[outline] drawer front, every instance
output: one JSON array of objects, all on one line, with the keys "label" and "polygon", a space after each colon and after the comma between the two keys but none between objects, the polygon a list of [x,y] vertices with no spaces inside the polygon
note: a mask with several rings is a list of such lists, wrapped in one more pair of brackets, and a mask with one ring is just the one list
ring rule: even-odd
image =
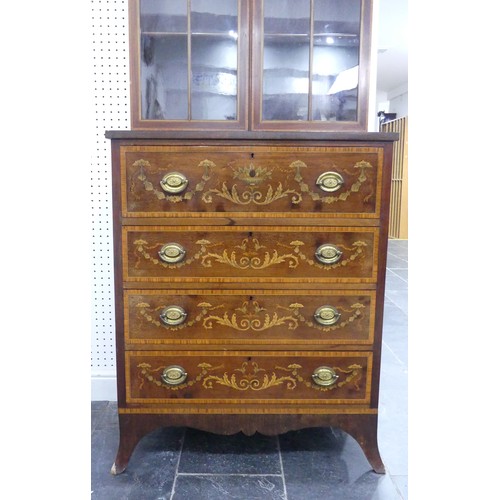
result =
[{"label": "drawer front", "polygon": [[337,343],[369,344],[373,342],[375,299],[375,291],[322,291],[302,290],[300,297],[282,292],[248,291],[219,292],[143,290],[144,291],[125,291],[125,340],[128,345],[137,348],[142,345],[159,345],[258,344],[263,345],[296,344],[331,345]]},{"label": "drawer front", "polygon": [[372,283],[376,281],[377,268],[378,228],[291,227],[212,227],[208,230],[197,226],[173,227],[158,226],[154,227],[138,227],[130,226],[123,229],[124,279],[130,281],[141,281],[174,282],[178,281],[247,282],[293,282],[304,281]]},{"label": "drawer front", "polygon": [[236,215],[243,213],[247,216],[287,216],[291,213],[330,216],[378,218],[380,214],[381,180],[383,149],[371,147],[287,147],[265,146],[143,146],[121,146],[123,217],[159,217],[169,214],[197,215],[204,214]]},{"label": "drawer front", "polygon": [[368,404],[371,385],[372,352],[275,352],[239,351],[222,353],[215,351],[195,352],[145,352],[127,351],[126,356],[126,390],[128,403],[204,404],[217,403],[293,403],[297,401],[322,404]]}]

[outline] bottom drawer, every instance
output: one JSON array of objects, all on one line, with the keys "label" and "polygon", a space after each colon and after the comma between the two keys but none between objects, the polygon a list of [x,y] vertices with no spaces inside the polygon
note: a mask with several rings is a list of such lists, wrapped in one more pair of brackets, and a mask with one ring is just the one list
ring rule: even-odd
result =
[{"label": "bottom drawer", "polygon": [[372,372],[372,352],[269,352],[237,351],[231,352],[211,351],[196,352],[176,351],[127,351],[126,356],[126,389],[127,403],[192,404],[263,403],[293,403],[299,401],[311,404],[369,404]]}]

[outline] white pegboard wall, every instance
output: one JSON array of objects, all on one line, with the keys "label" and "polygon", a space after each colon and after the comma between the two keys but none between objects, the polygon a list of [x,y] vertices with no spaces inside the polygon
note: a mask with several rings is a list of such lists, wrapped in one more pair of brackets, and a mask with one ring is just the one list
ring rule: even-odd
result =
[{"label": "white pegboard wall", "polygon": [[93,80],[93,101],[95,121],[95,145],[91,159],[91,173],[90,178],[92,231],[91,235],[92,283],[92,346],[91,373],[93,378],[92,391],[92,399],[109,399],[103,386],[99,381],[107,378],[110,383],[106,386],[113,387],[115,374],[114,291],[112,221],[111,168],[110,141],[104,137],[105,130],[130,129],[129,110],[129,55],[128,32],[128,0],[90,0],[91,12],[91,41]]}]

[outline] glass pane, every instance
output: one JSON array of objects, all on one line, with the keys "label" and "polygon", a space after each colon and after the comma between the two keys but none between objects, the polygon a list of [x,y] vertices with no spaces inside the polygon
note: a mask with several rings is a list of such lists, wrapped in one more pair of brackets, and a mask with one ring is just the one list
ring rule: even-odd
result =
[{"label": "glass pane", "polygon": [[357,35],[359,38],[360,28],[361,0],[315,0],[314,9],[314,30],[315,34],[332,34],[340,35],[344,34]]},{"label": "glass pane", "polygon": [[192,94],[191,107],[192,120],[237,120],[237,40],[231,36],[213,36],[193,35],[191,43],[192,59],[192,79],[191,90]]},{"label": "glass pane", "polygon": [[262,111],[264,120],[308,120],[309,64],[309,37],[271,35],[265,37],[264,44],[263,98]]},{"label": "glass pane", "polygon": [[237,33],[238,29],[238,0],[192,0],[191,7],[191,31],[194,33],[227,33],[232,35]]},{"label": "glass pane", "polygon": [[141,0],[140,5],[140,21],[142,33],[151,32],[187,32],[187,0]]},{"label": "glass pane", "polygon": [[315,30],[313,59],[312,106],[312,119],[326,121],[357,121],[357,102],[359,51],[360,0],[315,0],[314,21]]},{"label": "glass pane", "polygon": [[187,35],[148,36],[144,35],[141,38],[141,89],[142,93],[141,112],[143,119],[188,119],[188,113],[187,84],[188,80],[187,57]]},{"label": "glass pane", "polygon": [[309,34],[310,30],[310,0],[264,0],[264,30],[265,34]]},{"label": "glass pane", "polygon": [[347,47],[339,47],[329,44],[319,37],[315,38],[313,58],[312,109],[312,119],[326,121],[356,121],[357,117],[358,51]]}]

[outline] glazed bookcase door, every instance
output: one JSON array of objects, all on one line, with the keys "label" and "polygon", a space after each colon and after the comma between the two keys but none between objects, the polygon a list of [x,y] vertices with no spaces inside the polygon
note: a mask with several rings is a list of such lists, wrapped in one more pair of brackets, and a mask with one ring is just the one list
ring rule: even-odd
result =
[{"label": "glazed bookcase door", "polygon": [[133,129],[231,130],[363,131],[367,129],[372,0],[130,0],[131,93]]},{"label": "glazed bookcase door", "polygon": [[248,17],[248,2],[244,0],[162,0],[130,0],[132,129],[247,129],[247,117]]},{"label": "glazed bookcase door", "polygon": [[254,84],[252,110],[252,128],[258,130],[315,130],[348,131],[367,130],[369,56],[371,23],[371,0],[255,0],[253,15],[252,68]]}]

